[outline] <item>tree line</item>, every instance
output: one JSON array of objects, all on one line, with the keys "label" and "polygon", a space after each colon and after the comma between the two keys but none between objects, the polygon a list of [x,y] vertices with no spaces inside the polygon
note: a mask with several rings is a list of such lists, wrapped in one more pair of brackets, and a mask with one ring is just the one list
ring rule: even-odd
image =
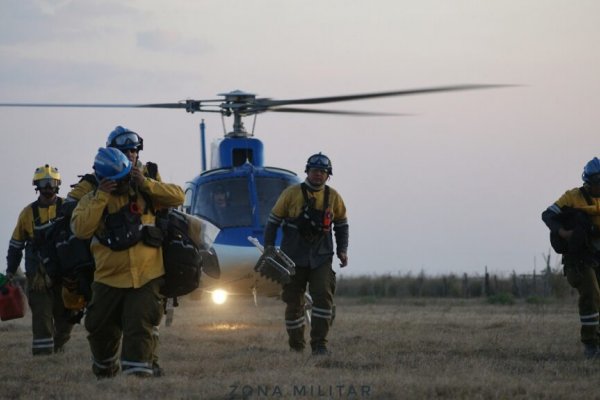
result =
[{"label": "tree line", "polygon": [[563,275],[562,267],[552,268],[548,265],[539,272],[534,268],[531,274],[518,274],[514,271],[510,274],[501,275],[497,274],[490,274],[485,267],[481,274],[470,275],[466,273],[429,276],[423,271],[415,275],[410,273],[395,275],[390,274],[377,276],[340,277],[337,283],[336,296],[384,298],[433,297],[450,298],[468,298],[487,297],[491,301],[508,302],[512,299],[563,298],[576,294]]}]

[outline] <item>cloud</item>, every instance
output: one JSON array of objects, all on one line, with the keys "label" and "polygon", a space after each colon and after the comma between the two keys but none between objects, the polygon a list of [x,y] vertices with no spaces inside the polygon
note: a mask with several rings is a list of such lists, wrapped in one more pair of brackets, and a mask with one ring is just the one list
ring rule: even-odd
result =
[{"label": "cloud", "polygon": [[119,2],[110,0],[77,2],[68,0],[7,0],[0,2],[0,45],[11,46],[17,46],[21,44],[40,44],[59,41],[81,41],[96,37],[101,32],[120,30],[129,25],[129,22],[140,17],[140,11]]},{"label": "cloud", "polygon": [[183,37],[179,34],[173,31],[155,30],[149,30],[147,31],[139,32],[136,36],[138,47],[147,50],[155,52],[161,52],[180,53],[185,54],[190,53],[199,54],[206,53],[212,50],[211,46],[195,38]]}]

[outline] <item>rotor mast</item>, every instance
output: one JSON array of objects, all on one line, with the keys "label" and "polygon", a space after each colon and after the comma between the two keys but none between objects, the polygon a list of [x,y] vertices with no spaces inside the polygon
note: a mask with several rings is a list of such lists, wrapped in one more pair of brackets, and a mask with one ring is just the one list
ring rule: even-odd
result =
[{"label": "rotor mast", "polygon": [[218,94],[220,96],[224,96],[225,100],[220,106],[224,115],[229,116],[233,115],[234,120],[233,123],[233,131],[226,134],[226,137],[239,138],[251,136],[246,130],[242,120],[242,117],[254,114],[253,109],[256,98],[255,94],[244,92],[240,90],[235,90],[231,92]]}]

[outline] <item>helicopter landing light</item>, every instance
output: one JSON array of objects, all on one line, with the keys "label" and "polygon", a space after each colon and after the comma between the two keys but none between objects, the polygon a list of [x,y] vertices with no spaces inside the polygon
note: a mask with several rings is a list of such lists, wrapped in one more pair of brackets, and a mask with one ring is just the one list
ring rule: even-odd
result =
[{"label": "helicopter landing light", "polygon": [[227,299],[228,295],[227,291],[221,289],[217,289],[212,292],[211,297],[214,304],[220,305],[225,303]]}]

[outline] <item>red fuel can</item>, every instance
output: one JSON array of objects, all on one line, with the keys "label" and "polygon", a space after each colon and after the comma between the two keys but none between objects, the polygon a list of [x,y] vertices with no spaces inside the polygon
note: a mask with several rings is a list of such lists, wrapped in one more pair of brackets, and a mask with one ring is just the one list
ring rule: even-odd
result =
[{"label": "red fuel can", "polygon": [[26,312],[25,301],[25,296],[20,287],[12,284],[6,284],[0,288],[0,320],[5,321],[24,317]]}]

